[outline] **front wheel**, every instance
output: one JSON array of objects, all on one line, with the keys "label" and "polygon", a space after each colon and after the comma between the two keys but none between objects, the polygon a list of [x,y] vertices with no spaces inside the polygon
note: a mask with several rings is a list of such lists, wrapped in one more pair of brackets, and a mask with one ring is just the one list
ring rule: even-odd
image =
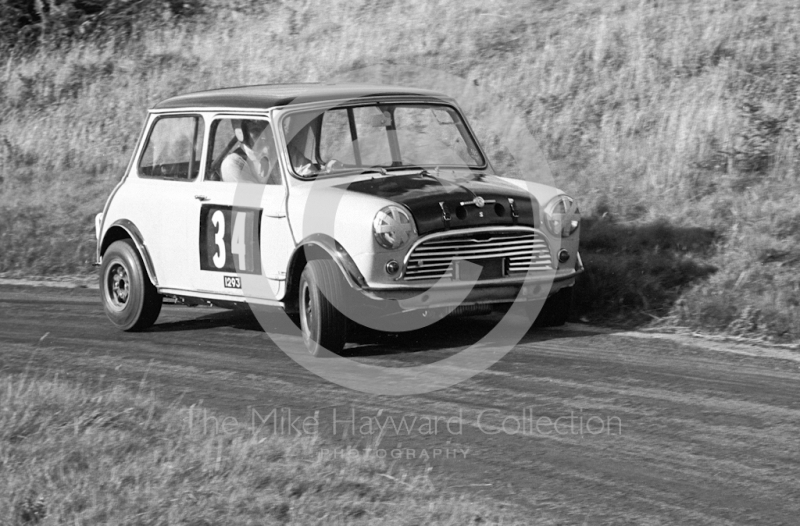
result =
[{"label": "front wheel", "polygon": [[306,266],[301,276],[299,287],[299,306],[300,326],[305,344],[311,355],[320,357],[326,350],[332,353],[340,353],[346,343],[348,319],[335,307],[345,300],[345,293],[347,285],[337,264],[331,260],[311,260]]},{"label": "front wheel", "polygon": [[153,325],[158,317],[162,306],[162,299],[148,277],[141,259],[131,240],[125,239],[111,244],[104,255],[100,275],[100,290],[104,308],[107,316],[114,325],[125,331],[135,331],[145,329]]}]

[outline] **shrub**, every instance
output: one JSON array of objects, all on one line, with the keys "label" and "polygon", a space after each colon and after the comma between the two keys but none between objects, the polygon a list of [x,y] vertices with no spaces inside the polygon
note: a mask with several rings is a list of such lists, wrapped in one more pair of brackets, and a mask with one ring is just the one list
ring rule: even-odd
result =
[{"label": "shrub", "polygon": [[665,316],[685,290],[715,273],[718,269],[706,262],[715,252],[716,233],[708,229],[696,227],[677,227],[662,219],[649,223],[634,223],[618,224],[609,215],[606,219],[586,218],[582,227],[581,251],[588,272],[581,276],[576,285],[575,316],[588,316],[593,320],[610,319],[627,323],[638,323],[649,320],[651,316]]},{"label": "shrub", "polygon": [[83,39],[112,36],[116,39],[125,39],[135,35],[146,28],[150,28],[174,19],[191,16],[201,11],[201,0],[0,0],[0,48],[26,50],[40,46],[56,47]]}]

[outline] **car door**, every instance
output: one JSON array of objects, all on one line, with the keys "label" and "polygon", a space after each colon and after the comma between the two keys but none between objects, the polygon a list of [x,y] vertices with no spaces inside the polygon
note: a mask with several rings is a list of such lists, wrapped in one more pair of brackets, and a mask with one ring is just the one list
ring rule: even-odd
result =
[{"label": "car door", "polygon": [[[188,238],[192,244],[197,267],[193,275],[193,287],[199,292],[269,303],[282,297],[285,287],[285,268],[293,243],[287,221],[285,208],[287,188],[278,163],[277,150],[269,120],[260,116],[235,116],[217,115],[211,122],[209,134],[208,159],[203,180],[198,184],[194,202],[193,222]],[[248,137],[245,123],[250,123],[249,128],[258,128],[258,137]]]},{"label": "car door", "polygon": [[150,116],[147,136],[127,181],[120,188],[114,200],[126,209],[117,211],[118,216],[124,217],[132,223],[140,233],[154,266],[159,288],[186,290],[191,288],[189,247],[186,241],[186,230],[200,171],[201,155],[205,128],[202,116],[195,114],[165,114]]}]

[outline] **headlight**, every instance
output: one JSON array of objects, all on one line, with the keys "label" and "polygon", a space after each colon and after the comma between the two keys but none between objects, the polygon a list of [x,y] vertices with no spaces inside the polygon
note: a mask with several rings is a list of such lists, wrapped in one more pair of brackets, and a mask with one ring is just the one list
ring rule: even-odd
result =
[{"label": "headlight", "polygon": [[409,212],[400,206],[390,205],[380,210],[376,215],[373,221],[373,234],[376,241],[379,245],[387,249],[395,250],[400,248],[408,242],[414,232],[414,223]]},{"label": "headlight", "polygon": [[579,227],[581,218],[580,213],[576,204],[572,198],[566,195],[559,195],[550,201],[544,208],[545,223],[550,233],[556,236],[567,237],[571,235]]}]

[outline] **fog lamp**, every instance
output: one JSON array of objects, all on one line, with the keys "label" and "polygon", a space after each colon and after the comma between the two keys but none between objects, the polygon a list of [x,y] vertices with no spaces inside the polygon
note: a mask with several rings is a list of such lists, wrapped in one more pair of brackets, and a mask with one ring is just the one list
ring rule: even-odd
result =
[{"label": "fog lamp", "polygon": [[387,274],[392,275],[397,274],[395,273],[399,272],[400,266],[398,262],[394,260],[390,260],[390,261],[386,263],[385,268]]}]

